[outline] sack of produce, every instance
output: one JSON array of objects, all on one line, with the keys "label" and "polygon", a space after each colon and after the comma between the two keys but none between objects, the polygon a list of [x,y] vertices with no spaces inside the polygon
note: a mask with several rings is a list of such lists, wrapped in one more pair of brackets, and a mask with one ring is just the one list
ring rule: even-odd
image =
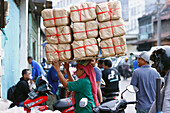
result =
[{"label": "sack of produce", "polygon": [[71,43],[72,39],[72,37],[71,28],[68,26],[62,26],[58,27],[55,27],[45,28],[45,33],[47,42],[50,44],[62,44]]},{"label": "sack of produce", "polygon": [[124,23],[123,19],[120,18],[119,20],[113,20],[105,22],[103,22],[99,23],[99,34],[102,39],[106,39],[114,37],[117,37],[125,35],[126,32],[125,31]]},{"label": "sack of produce", "polygon": [[89,21],[87,22],[81,22],[73,23],[73,32],[74,40],[83,40],[89,38],[97,38],[98,36],[98,22],[96,21]]},{"label": "sack of produce", "polygon": [[100,44],[102,55],[105,57],[119,55],[124,55],[126,52],[126,39],[123,37],[114,37],[116,38],[112,38],[104,40],[101,41]]},{"label": "sack of produce", "polygon": [[45,46],[46,56],[48,61],[57,61],[62,60],[60,61],[70,60],[72,57],[71,45],[69,44],[57,44],[59,45],[55,44],[46,44]]},{"label": "sack of produce", "polygon": [[84,40],[80,41],[73,41],[72,46],[73,50],[74,58],[82,58],[86,57],[97,56],[99,51],[97,41],[95,38],[88,38],[90,39],[86,39],[83,41]]},{"label": "sack of produce", "polygon": [[110,1],[112,2],[107,2],[98,4],[96,5],[97,17],[99,22],[102,22],[112,20],[116,20],[122,17],[121,6],[121,5],[120,1]]},{"label": "sack of produce", "polygon": [[41,13],[43,20],[44,26],[47,27],[64,26],[66,26],[70,24],[70,16],[69,11],[65,10],[67,9],[61,8],[57,8],[55,9],[44,9]]},{"label": "sack of produce", "polygon": [[92,20],[95,20],[97,16],[96,17],[95,5],[96,7],[95,3],[90,2],[86,2],[88,3],[84,3],[79,5],[74,5],[70,7],[70,16],[72,21],[75,22],[84,22]]}]

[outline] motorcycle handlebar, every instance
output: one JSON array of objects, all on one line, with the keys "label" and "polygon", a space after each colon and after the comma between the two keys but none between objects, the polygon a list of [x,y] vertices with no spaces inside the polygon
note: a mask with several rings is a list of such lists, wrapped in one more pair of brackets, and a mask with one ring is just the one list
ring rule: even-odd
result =
[{"label": "motorcycle handlebar", "polygon": [[135,104],[139,102],[137,101],[128,101],[130,102],[126,102],[126,104]]}]

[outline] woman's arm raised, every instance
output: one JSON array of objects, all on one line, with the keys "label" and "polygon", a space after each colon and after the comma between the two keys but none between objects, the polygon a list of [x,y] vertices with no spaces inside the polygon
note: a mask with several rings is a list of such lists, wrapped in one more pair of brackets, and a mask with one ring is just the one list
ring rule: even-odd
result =
[{"label": "woman's arm raised", "polygon": [[71,74],[69,70],[69,63],[67,62],[66,61],[63,65],[66,70],[69,82],[70,81],[74,81],[74,79]]}]

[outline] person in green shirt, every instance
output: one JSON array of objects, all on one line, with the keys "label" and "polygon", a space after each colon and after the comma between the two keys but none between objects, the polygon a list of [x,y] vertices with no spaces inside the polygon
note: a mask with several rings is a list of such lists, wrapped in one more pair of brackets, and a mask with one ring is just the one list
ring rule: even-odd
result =
[{"label": "person in green shirt", "polygon": [[[66,80],[60,70],[60,66],[58,62],[53,62],[53,66],[54,68],[57,72],[59,79],[63,85],[64,87],[68,88],[69,91],[74,91],[73,94],[72,101],[75,108],[75,112],[78,113],[93,113],[92,108],[98,106],[99,104],[97,98],[97,88],[95,74],[94,70],[91,64],[90,65],[90,60],[83,60],[78,62],[76,67],[77,69],[76,74],[79,79],[76,81],[75,82],[69,71],[69,63],[64,63],[64,66],[67,72],[68,80],[68,81]],[[88,103],[85,107],[81,107],[80,108],[79,103],[82,98],[86,98],[88,99]]]}]

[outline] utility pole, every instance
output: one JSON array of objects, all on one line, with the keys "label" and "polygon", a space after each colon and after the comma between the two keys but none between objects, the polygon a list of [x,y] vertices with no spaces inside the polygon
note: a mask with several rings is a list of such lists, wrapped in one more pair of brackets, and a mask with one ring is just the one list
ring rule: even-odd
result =
[{"label": "utility pole", "polygon": [[160,9],[161,11],[160,7],[161,3],[160,5],[160,0],[157,0],[158,4],[157,5],[157,46],[161,46],[161,19],[160,18],[161,14],[159,13],[161,13]]}]

